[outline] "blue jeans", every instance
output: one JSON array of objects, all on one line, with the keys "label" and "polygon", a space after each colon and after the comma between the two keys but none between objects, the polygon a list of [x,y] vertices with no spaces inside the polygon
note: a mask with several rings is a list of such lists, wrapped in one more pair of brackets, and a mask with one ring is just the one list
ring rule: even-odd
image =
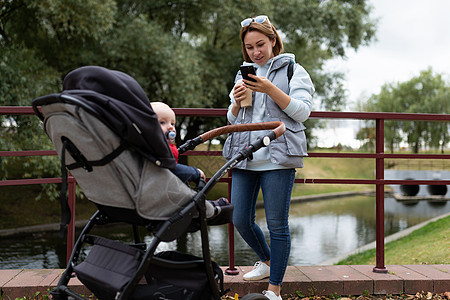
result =
[{"label": "blue jeans", "polygon": [[[286,169],[266,171],[252,171],[240,169],[233,169],[232,176],[232,181],[231,202],[234,206],[233,222],[238,232],[246,242],[255,252],[261,261],[270,261],[270,272],[269,283],[275,285],[281,285],[287,266],[290,252],[291,244],[290,234],[288,220],[291,195],[295,177],[295,169]],[[261,187],[263,197],[267,224],[270,235],[270,248],[260,227],[255,222],[255,212],[257,197]]]}]

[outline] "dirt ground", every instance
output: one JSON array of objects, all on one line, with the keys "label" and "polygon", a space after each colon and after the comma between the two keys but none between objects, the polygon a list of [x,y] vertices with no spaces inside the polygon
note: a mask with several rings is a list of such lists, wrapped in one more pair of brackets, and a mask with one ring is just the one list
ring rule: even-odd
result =
[{"label": "dirt ground", "polygon": [[[369,296],[363,296],[343,297],[335,296],[337,297],[314,296],[310,297],[288,296],[283,296],[283,300],[450,300],[450,291],[444,293],[438,294],[434,294],[430,292],[421,292],[414,295],[405,294],[401,295],[391,295],[381,296],[377,295]],[[228,296],[224,296],[221,300],[238,300],[238,299]]]}]

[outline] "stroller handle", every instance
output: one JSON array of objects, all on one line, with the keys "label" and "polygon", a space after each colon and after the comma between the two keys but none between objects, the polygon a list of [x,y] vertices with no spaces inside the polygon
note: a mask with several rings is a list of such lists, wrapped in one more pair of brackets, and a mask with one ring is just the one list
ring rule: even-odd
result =
[{"label": "stroller handle", "polygon": [[254,123],[244,124],[240,124],[223,126],[209,131],[200,135],[201,140],[204,142],[213,138],[219,136],[223,134],[227,134],[233,132],[253,131],[258,130],[267,130],[272,129],[275,135],[275,139],[284,134],[286,128],[284,123],[280,121],[273,121],[269,122]]}]

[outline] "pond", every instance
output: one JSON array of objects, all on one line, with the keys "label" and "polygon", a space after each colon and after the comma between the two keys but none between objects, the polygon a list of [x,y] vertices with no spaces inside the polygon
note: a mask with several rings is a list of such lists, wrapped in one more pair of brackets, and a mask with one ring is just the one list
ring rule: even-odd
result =
[{"label": "pond", "polygon": [[[290,211],[290,226],[292,241],[292,246],[289,265],[312,265],[319,264],[323,261],[345,254],[359,247],[375,241],[376,234],[375,205],[375,197],[367,196],[353,196],[355,197],[340,198],[293,204]],[[0,237],[0,269],[40,269],[65,268],[65,242],[57,237],[57,233],[36,233],[31,236],[11,237]],[[391,198],[385,198],[385,236],[395,233],[440,215],[450,212],[450,203],[430,203],[422,200],[413,205],[406,205]],[[209,227],[210,248],[214,260],[220,265],[228,266],[228,225]],[[174,242],[161,244],[158,250],[177,250],[201,256],[201,240],[199,232],[187,234]],[[235,266],[253,265],[257,258],[253,252],[235,231]],[[116,226],[107,228],[102,232],[95,232],[99,234],[107,234],[109,238],[127,241],[132,241],[130,226]],[[257,213],[257,220],[268,238],[268,232],[265,223],[264,210],[260,209]],[[145,236],[145,241],[149,242],[152,236]]]}]

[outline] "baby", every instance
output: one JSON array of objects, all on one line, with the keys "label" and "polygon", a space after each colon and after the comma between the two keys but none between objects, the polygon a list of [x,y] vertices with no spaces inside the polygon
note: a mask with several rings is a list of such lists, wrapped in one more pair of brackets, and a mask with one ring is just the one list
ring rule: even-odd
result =
[{"label": "baby", "polygon": [[[177,162],[175,169],[171,171],[184,182],[198,182],[201,178],[206,180],[206,178],[203,171],[197,168],[178,163],[178,156],[179,154],[174,140],[176,135],[175,122],[175,113],[168,105],[162,102],[151,102],[152,109],[156,114],[162,130],[165,136],[167,137],[170,148]],[[219,214],[224,206],[230,206],[228,199],[222,197],[214,201],[206,201],[206,214],[207,218],[213,218]]]},{"label": "baby", "polygon": [[178,164],[178,151],[175,142],[176,131],[175,126],[175,114],[173,110],[166,104],[162,102],[152,102],[151,105],[153,110],[156,114],[162,130],[168,140],[170,148],[177,162],[176,169],[172,172],[176,175],[185,183],[190,182],[198,182],[200,178],[206,179],[203,171],[194,167],[189,166],[181,164]]}]

